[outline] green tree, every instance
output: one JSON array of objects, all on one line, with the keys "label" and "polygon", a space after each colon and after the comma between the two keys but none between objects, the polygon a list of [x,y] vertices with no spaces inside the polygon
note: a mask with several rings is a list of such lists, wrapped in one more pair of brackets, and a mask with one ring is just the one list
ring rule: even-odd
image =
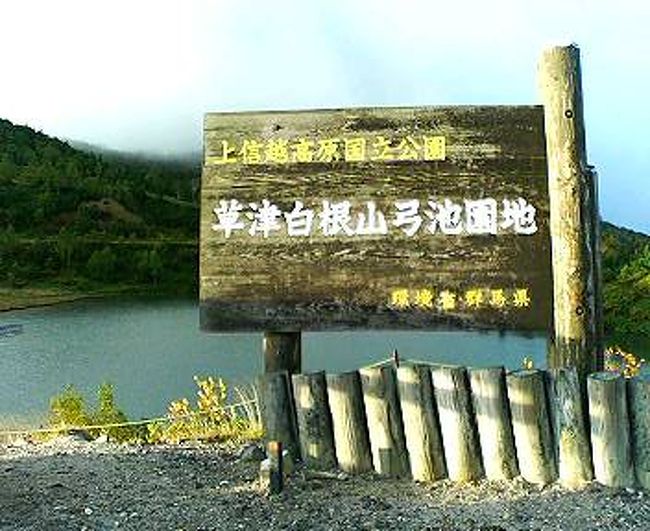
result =
[{"label": "green tree", "polygon": [[156,249],[149,250],[143,250],[138,252],[136,266],[139,280],[151,283],[155,286],[159,284],[163,269],[163,261]]},{"label": "green tree", "polygon": [[[128,419],[126,415],[116,404],[114,393],[114,387],[111,383],[103,382],[98,389],[97,409],[92,416],[92,423],[98,425],[106,425],[122,423],[126,422]],[[120,440],[126,436],[128,431],[121,427],[108,427],[100,430],[113,439]]]},{"label": "green tree", "polygon": [[74,235],[69,230],[61,229],[58,234],[56,242],[56,247],[60,263],[61,273],[65,274],[70,272],[72,261],[72,259],[76,245],[76,240]]},{"label": "green tree", "polygon": [[650,247],[648,244],[639,255],[629,263],[622,267],[616,278],[605,285],[604,294],[605,326],[608,334],[623,344],[638,338],[650,339]]},{"label": "green tree", "polygon": [[50,402],[49,416],[48,421],[49,425],[57,427],[62,426],[79,426],[86,425],[89,420],[89,416],[84,399],[80,392],[72,385],[68,385],[63,392],[53,397]]},{"label": "green tree", "polygon": [[100,251],[94,251],[88,260],[86,267],[86,272],[89,277],[94,280],[106,282],[113,280],[115,273],[116,258],[111,248],[107,246]]}]

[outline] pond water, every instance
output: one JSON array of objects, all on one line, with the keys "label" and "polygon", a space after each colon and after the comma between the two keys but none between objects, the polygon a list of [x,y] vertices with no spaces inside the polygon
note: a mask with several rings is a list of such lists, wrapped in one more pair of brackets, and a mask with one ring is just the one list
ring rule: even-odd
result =
[{"label": "pond water", "polygon": [[[192,376],[218,375],[231,384],[246,384],[262,371],[262,333],[210,334],[199,332],[198,304],[192,300],[125,299],[119,300],[85,301],[42,308],[0,313],[0,346],[0,423],[6,425],[39,423],[48,407],[49,398],[72,383],[93,403],[98,385],[105,380],[115,384],[118,405],[132,418],[164,415],[169,401],[182,397],[193,399],[197,391]],[[404,358],[477,366],[504,365],[509,368],[520,367],[524,356],[533,359],[536,366],[545,366],[546,338],[541,336],[458,331],[450,332],[375,331],[371,332],[333,332],[303,333],[303,371],[323,369],[332,372],[350,370],[385,359],[395,348]]]}]

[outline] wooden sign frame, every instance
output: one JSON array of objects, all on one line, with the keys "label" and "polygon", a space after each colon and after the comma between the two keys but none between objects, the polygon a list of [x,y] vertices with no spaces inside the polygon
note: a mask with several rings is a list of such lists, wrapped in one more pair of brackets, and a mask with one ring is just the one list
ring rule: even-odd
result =
[{"label": "wooden sign frame", "polygon": [[530,106],[341,109],[320,111],[208,114],[205,121],[205,163],[202,195],[201,260],[203,327],[208,330],[312,330],[360,328],[396,329],[401,328],[547,329],[551,324],[548,200],[542,108]]}]

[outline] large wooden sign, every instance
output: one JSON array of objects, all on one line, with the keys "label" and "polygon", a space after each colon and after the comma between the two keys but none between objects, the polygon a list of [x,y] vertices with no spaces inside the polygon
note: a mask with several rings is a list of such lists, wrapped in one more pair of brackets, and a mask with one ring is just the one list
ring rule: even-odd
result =
[{"label": "large wooden sign", "polygon": [[201,325],[204,330],[310,330],[348,328],[419,328],[464,327],[536,330],[551,328],[552,298],[548,193],[543,108],[539,106],[371,108],[294,112],[212,113],[205,117],[201,216],[200,273]]}]

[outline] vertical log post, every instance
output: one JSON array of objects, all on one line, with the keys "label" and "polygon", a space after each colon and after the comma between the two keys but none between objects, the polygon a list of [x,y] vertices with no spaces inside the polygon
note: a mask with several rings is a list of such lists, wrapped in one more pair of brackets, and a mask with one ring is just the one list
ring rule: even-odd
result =
[{"label": "vertical log post", "polygon": [[583,406],[583,401],[579,379],[576,368],[553,368],[549,372],[549,402],[554,435],[555,451],[558,463],[559,479],[563,484],[569,487],[576,487],[593,479],[593,472],[591,458],[591,451],[586,423],[586,416]]},{"label": "vertical log post", "polygon": [[455,481],[473,481],[479,479],[483,474],[481,463],[481,453],[473,413],[469,385],[465,368],[461,367],[440,366],[432,369],[434,392],[439,416],[449,478]]},{"label": "vertical log post", "polygon": [[286,371],[290,374],[296,374],[301,372],[301,332],[287,332],[265,331],[263,339],[264,366],[265,372]]},{"label": "vertical log post", "polygon": [[397,394],[395,372],[392,366],[383,366],[363,368],[359,371],[360,375],[374,469],[379,475],[391,477],[409,477],[409,467],[404,434],[404,429]]},{"label": "vertical log post", "polygon": [[446,477],[446,469],[444,453],[435,403],[430,371],[427,366],[419,365],[402,365],[397,370],[397,377],[400,403],[412,478],[416,481],[430,482]]},{"label": "vertical log post", "polygon": [[620,375],[609,372],[600,372],[589,375],[587,382],[591,431],[591,442],[595,477],[598,482],[604,485],[614,487],[630,487],[634,482],[634,475],[630,445],[630,426],[628,414],[625,379]]},{"label": "vertical log post", "polygon": [[633,458],[637,483],[643,488],[650,491],[650,376],[647,375],[643,376],[636,376],[628,381],[628,398],[631,427]]},{"label": "vertical log post", "polygon": [[604,327],[603,290],[602,262],[601,227],[601,220],[599,212],[599,203],[598,174],[594,167],[588,166],[590,191],[593,200],[592,221],[591,225],[592,251],[594,282],[595,328],[595,350],[596,354],[595,367],[595,371],[604,371],[604,365],[605,336]]},{"label": "vertical log post", "polygon": [[473,401],[486,477],[491,480],[504,480],[511,479],[519,474],[518,468],[505,382],[505,375],[503,367],[493,368],[474,368],[469,371]]},{"label": "vertical log post", "polygon": [[270,465],[269,484],[269,494],[275,494],[281,492],[283,489],[284,483],[282,445],[281,441],[276,441],[270,440],[267,445],[267,452]]},{"label": "vertical log post", "polygon": [[533,369],[516,371],[507,375],[506,380],[512,418],[514,436],[520,472],[523,478],[529,482],[543,485],[553,482],[556,478],[556,470],[553,449],[552,437],[545,390],[544,374],[540,371]]},{"label": "vertical log post", "polygon": [[337,461],[341,470],[353,474],[371,471],[373,467],[361,386],[359,375],[357,371],[338,374],[330,374],[326,375],[328,400],[332,417],[333,430]]},{"label": "vertical log post", "polygon": [[549,367],[576,366],[580,375],[584,377],[602,365],[602,351],[598,352],[596,316],[595,239],[600,234],[591,227],[597,218],[594,194],[597,188],[591,181],[596,175],[587,165],[586,157],[579,49],[573,45],[566,47],[553,47],[544,51],[539,64],[539,82],[544,108],[550,204],[550,222],[553,280],[554,332],[548,362]]},{"label": "vertical log post", "polygon": [[332,428],[332,424],[327,395],[327,387],[325,375],[323,371],[307,374],[293,374],[292,381],[302,461],[306,466],[317,469],[327,469],[336,467],[336,458]]},{"label": "vertical log post", "polygon": [[266,441],[279,441],[290,454],[295,461],[301,459],[298,444],[292,395],[290,388],[288,372],[284,371],[261,374],[257,379],[257,386],[260,398],[262,419]]}]

